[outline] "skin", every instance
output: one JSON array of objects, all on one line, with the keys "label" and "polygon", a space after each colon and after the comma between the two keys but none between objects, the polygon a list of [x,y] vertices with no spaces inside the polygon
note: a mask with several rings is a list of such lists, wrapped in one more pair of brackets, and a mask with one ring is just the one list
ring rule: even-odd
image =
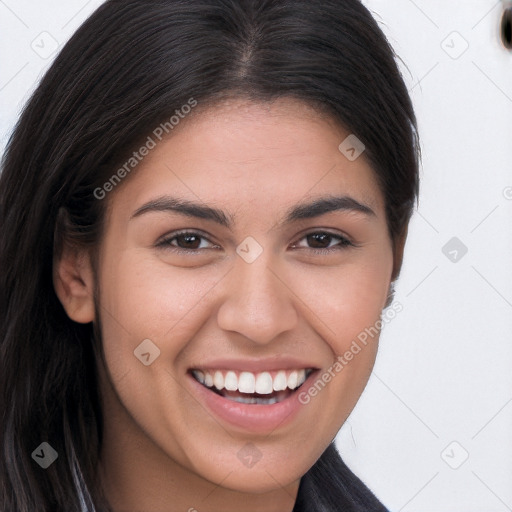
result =
[{"label": "skin", "polygon": [[[115,511],[281,512],[293,510],[300,479],[321,455],[349,415],[367,383],[377,353],[377,339],[373,340],[302,409],[293,421],[264,434],[254,435],[219,420],[197,400],[185,378],[187,371],[214,356],[248,359],[270,358],[278,354],[297,357],[325,372],[366,327],[373,326],[384,309],[404,240],[394,248],[387,230],[384,200],[373,171],[363,156],[351,163],[337,148],[350,133],[296,100],[282,99],[266,105],[238,99],[194,113],[153,149],[132,174],[107,197],[109,207],[95,275],[87,252],[67,247],[55,268],[55,289],[70,318],[78,322],[96,322],[99,310],[106,367],[99,365],[105,423],[100,475],[106,494]],[[165,194],[219,208],[234,219],[230,229],[214,222],[168,211],[150,212],[130,218],[139,207]],[[349,196],[373,209],[372,216],[352,210],[334,211],[312,219],[283,223],[285,212],[295,205],[331,195]],[[132,353],[144,338],[152,340],[162,353],[150,366],[144,366]],[[236,247],[249,235],[263,247],[263,253],[250,265],[237,255]],[[261,460],[251,468],[242,465],[236,453],[250,441],[262,454]],[[160,248],[157,244],[182,228],[201,233],[192,250],[181,237]],[[327,231],[334,236],[320,242],[305,235]],[[341,246],[337,235],[346,238],[355,245]],[[331,247],[330,251],[315,254],[314,247]],[[184,253],[173,252],[180,243]],[[95,309],[95,291],[100,299]]]}]

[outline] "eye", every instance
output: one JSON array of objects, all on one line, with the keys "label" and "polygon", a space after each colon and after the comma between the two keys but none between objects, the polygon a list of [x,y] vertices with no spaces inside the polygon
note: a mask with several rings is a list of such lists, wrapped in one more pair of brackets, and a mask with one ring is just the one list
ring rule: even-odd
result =
[{"label": "eye", "polygon": [[[310,249],[314,252],[323,253],[330,252],[334,250],[340,250],[350,246],[356,246],[349,239],[343,236],[323,231],[308,233],[307,235],[300,239],[298,243],[292,245],[293,248]],[[300,244],[303,239],[306,243],[306,246]]]},{"label": "eye", "polygon": [[[177,252],[192,253],[208,249],[219,249],[219,246],[210,242],[206,236],[199,232],[193,231],[179,231],[181,232],[171,233],[155,245],[165,249],[170,249]],[[310,249],[314,252],[324,253],[342,249],[351,246],[356,246],[349,239],[343,236],[323,231],[308,233],[296,243],[291,248]],[[305,240],[306,245],[300,243]]]},{"label": "eye", "polygon": [[182,232],[172,233],[156,244],[159,247],[174,250],[178,252],[186,252],[190,253],[211,248],[217,249],[219,246],[211,243],[202,233],[191,231],[180,231]]}]

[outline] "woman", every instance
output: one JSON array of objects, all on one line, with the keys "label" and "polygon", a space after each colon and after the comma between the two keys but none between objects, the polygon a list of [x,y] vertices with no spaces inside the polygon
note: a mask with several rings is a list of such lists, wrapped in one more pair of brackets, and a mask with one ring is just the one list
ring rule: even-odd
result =
[{"label": "woman", "polygon": [[357,1],[109,0],[96,11],[63,48],[26,107],[8,145],[0,181],[0,298],[2,423],[1,501],[4,511],[256,511],[380,511],[387,510],[342,461],[331,442],[364,390],[375,359],[378,335],[362,343],[360,334],[379,327],[382,310],[392,302],[392,286],[400,271],[407,227],[418,191],[418,150],[415,115],[391,48],[369,12]]}]

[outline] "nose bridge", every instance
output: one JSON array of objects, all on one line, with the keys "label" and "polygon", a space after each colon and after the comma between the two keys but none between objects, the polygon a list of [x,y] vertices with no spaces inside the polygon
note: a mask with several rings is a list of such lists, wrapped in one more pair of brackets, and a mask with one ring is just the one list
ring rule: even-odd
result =
[{"label": "nose bridge", "polygon": [[264,251],[252,261],[238,256],[229,277],[229,282],[223,302],[219,308],[218,317],[219,328],[229,331],[235,331],[256,343],[261,344],[269,343],[283,332],[293,328],[297,320],[297,316],[292,299],[293,295],[291,291],[284,283],[273,263],[271,255]]}]

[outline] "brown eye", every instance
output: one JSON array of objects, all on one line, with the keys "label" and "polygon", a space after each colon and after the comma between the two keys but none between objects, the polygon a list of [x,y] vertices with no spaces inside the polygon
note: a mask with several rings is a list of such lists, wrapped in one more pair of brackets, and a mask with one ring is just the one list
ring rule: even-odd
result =
[{"label": "brown eye", "polygon": [[211,243],[203,234],[196,232],[177,232],[166,237],[156,245],[161,248],[175,250],[179,252],[199,252],[205,249],[220,247]]},{"label": "brown eye", "polygon": [[[354,246],[354,244],[345,237],[331,233],[325,232],[314,232],[305,236],[297,243],[292,247],[303,249],[310,249],[314,251],[324,252],[328,252],[342,249],[348,246]],[[306,240],[306,245],[299,243],[303,240]]]},{"label": "brown eye", "polygon": [[198,249],[200,245],[200,241],[201,237],[195,235],[189,234],[182,234],[184,235],[179,235],[174,238],[177,242],[178,246],[185,249]]},{"label": "brown eye", "polygon": [[308,244],[313,248],[328,248],[333,238],[333,236],[329,234],[325,233],[320,233],[307,236]]}]

